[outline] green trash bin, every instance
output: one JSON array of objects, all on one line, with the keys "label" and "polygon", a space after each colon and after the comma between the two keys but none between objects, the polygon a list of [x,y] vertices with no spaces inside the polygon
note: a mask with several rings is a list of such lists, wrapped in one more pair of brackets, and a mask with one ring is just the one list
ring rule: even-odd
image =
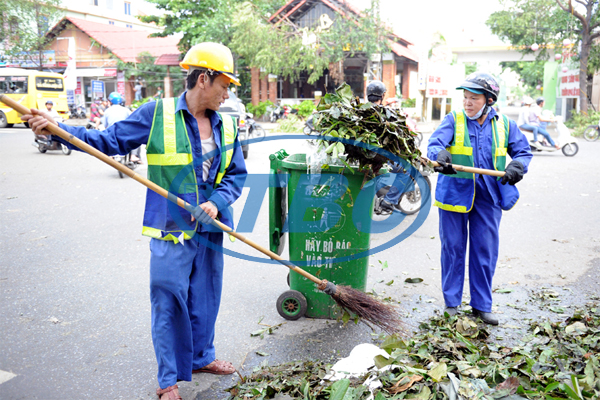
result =
[{"label": "green trash bin", "polygon": [[[370,229],[375,191],[374,181],[365,183],[365,175],[354,166],[352,174],[345,166],[330,166],[317,175],[307,174],[306,154],[289,155],[282,150],[270,156],[270,181],[269,196],[270,250],[281,256],[287,239],[290,261],[320,279],[325,279],[339,285],[346,285],[362,291],[366,289],[368,269],[368,256],[352,257],[370,248]],[[339,309],[335,308],[335,301],[328,295],[317,289],[316,284],[291,270],[288,279],[290,290],[282,294],[277,301],[277,309],[282,317],[293,321],[303,316],[314,318],[337,318]],[[368,207],[354,207],[359,194],[369,200]],[[342,257],[350,258],[341,262],[331,262]]]}]

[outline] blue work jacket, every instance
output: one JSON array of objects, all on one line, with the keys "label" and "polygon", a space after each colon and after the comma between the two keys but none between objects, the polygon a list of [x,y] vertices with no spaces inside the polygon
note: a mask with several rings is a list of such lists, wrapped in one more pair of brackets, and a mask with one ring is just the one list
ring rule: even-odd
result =
[{"label": "blue work jacket", "polygon": [[[233,218],[230,207],[240,195],[247,175],[245,163],[242,150],[237,139],[230,165],[220,184],[214,189],[214,184],[221,161],[221,130],[222,122],[218,114],[212,110],[207,111],[212,125],[213,135],[217,147],[207,180],[203,182],[202,163],[202,149],[200,135],[196,118],[189,112],[185,96],[187,91],[181,95],[177,104],[176,112],[183,110],[184,119],[190,140],[195,172],[198,178],[199,190],[198,205],[210,200],[215,204],[219,212],[219,218],[221,222],[233,229]],[[63,129],[109,156],[126,154],[143,144],[147,144],[151,130],[156,103],[152,101],[143,105],[133,112],[129,118],[115,123],[104,131],[94,130],[87,130],[82,127],[75,127],[59,124]],[[147,214],[158,204],[163,202],[165,198],[148,189],[144,220],[153,217]],[[216,231],[212,226],[199,225],[198,231]],[[181,214],[186,223],[191,220],[190,214],[181,208]],[[65,142],[60,138],[54,137],[72,149],[79,150],[78,148]],[[195,225],[190,222],[190,226]]]},{"label": "blue work jacket", "polygon": [[[499,119],[496,111],[492,108],[481,126],[476,120],[466,119],[467,127],[471,144],[473,148],[473,159],[474,167],[495,170],[492,155],[492,143],[493,137],[492,118]],[[513,160],[517,160],[523,164],[526,173],[532,156],[528,140],[519,129],[515,121],[509,119],[509,131],[507,153]],[[427,154],[429,159],[436,161],[438,152],[449,147],[453,140],[455,132],[455,122],[452,114],[448,114],[430,138],[428,145]],[[486,187],[496,205],[500,205],[501,196],[495,176],[482,175]],[[436,191],[451,190],[451,188],[437,186]],[[465,196],[470,195],[465,192]]]}]

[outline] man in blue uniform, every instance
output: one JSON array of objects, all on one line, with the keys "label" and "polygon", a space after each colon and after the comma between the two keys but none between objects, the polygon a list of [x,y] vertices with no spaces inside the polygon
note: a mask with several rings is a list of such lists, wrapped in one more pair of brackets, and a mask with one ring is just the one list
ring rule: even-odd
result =
[{"label": "man in blue uniform", "polygon": [[[510,210],[516,203],[520,194],[514,185],[522,179],[527,170],[532,156],[527,139],[518,128],[515,122],[497,113],[491,106],[498,100],[499,86],[494,77],[486,73],[476,72],[467,77],[460,87],[464,92],[464,111],[448,114],[429,140],[428,157],[441,165],[434,169],[439,172],[434,203],[439,208],[442,278],[442,286],[447,314],[455,315],[462,299],[467,241],[469,242],[469,282],[473,315],[480,317],[485,323],[497,325],[498,321],[492,313],[492,280],[497,263],[499,243],[499,226],[503,210]],[[458,172],[452,167],[451,163],[506,172],[503,178]],[[513,160],[507,163],[507,154]]]},{"label": "man in blue uniform", "polygon": [[[233,118],[215,112],[228,97],[227,89],[230,83],[240,84],[234,74],[232,54],[227,47],[214,43],[203,43],[192,47],[180,65],[188,70],[187,89],[179,98],[161,99],[143,105],[127,119],[115,123],[104,131],[90,130],[60,125],[65,130],[108,155],[125,154],[145,143],[147,149],[148,179],[193,204],[198,204],[193,215],[182,210],[154,192],[148,189],[142,234],[151,237],[150,292],[152,311],[152,335],[158,366],[159,387],[157,394],[161,400],[179,398],[177,380],[191,381],[192,373],[232,374],[236,371],[231,363],[216,359],[214,343],[215,323],[220,303],[223,274],[222,234],[207,224],[216,217],[233,229],[233,220],[229,207],[240,195],[247,173]],[[51,121],[46,114],[33,109],[31,115],[24,116],[35,132],[41,132]]]}]

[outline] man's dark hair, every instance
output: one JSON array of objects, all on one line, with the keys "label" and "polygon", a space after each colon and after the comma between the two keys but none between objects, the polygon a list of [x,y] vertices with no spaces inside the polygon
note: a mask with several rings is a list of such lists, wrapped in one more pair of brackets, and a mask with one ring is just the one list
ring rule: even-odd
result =
[{"label": "man's dark hair", "polygon": [[374,103],[383,99],[383,97],[381,96],[373,95],[369,95],[367,98],[369,102]]},{"label": "man's dark hair", "polygon": [[218,72],[210,71],[206,69],[194,69],[188,76],[187,74],[186,83],[187,89],[189,90],[193,89],[196,85],[200,75],[204,73],[208,76],[211,84],[212,85],[214,81],[219,74]]}]

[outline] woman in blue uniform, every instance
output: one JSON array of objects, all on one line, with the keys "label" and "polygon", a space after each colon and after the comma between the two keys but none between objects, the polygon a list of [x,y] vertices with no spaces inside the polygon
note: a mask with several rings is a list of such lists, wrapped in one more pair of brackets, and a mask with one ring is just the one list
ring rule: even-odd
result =
[{"label": "woman in blue uniform", "polygon": [[[441,245],[442,289],[447,313],[455,316],[462,301],[467,243],[469,243],[469,282],[473,315],[480,317],[485,323],[497,325],[498,321],[492,313],[492,281],[498,257],[499,241],[499,226],[503,210],[509,210],[515,205],[519,197],[518,191],[514,185],[522,179],[527,170],[532,156],[527,139],[518,128],[515,122],[497,113],[491,106],[498,100],[499,86],[495,78],[488,73],[474,72],[456,89],[464,91],[463,111],[449,113],[429,140],[428,157],[441,165],[435,170],[440,173],[438,177],[434,204],[439,207],[439,226]],[[458,172],[452,167],[452,163],[473,167],[506,171],[503,178]]]}]

